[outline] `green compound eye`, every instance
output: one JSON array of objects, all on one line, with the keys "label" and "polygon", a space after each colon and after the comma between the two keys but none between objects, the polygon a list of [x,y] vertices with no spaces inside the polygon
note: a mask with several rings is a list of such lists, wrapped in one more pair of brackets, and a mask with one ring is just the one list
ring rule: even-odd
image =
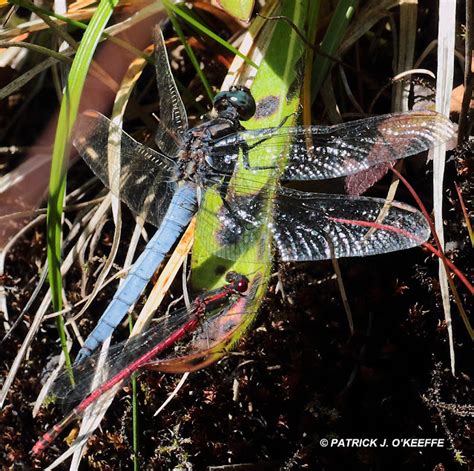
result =
[{"label": "green compound eye", "polygon": [[215,109],[219,112],[231,111],[233,110],[237,113],[239,120],[244,121],[248,120],[255,114],[256,108],[255,101],[248,88],[243,86],[232,86],[229,91],[221,91],[216,96],[213,103]]}]

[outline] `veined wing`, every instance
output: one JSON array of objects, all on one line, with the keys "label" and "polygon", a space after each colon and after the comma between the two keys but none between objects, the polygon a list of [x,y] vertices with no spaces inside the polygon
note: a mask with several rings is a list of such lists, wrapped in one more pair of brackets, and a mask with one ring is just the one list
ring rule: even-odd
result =
[{"label": "veined wing", "polygon": [[160,114],[160,121],[155,138],[158,148],[171,157],[175,156],[183,142],[185,133],[188,129],[188,123],[187,114],[172,74],[167,54],[164,38],[160,27],[155,28],[155,48],[157,85],[159,94]]},{"label": "veined wing", "polygon": [[[387,253],[415,247],[427,240],[430,234],[429,226],[423,215],[416,209],[408,205],[394,201],[385,208],[386,199],[341,195],[308,193],[282,188],[279,192],[275,205],[275,218],[271,226],[274,242],[282,261],[304,261],[330,259],[333,253],[336,258],[349,257],[359,257]],[[378,229],[370,226],[376,224]]]},{"label": "veined wing", "polygon": [[[169,158],[139,143],[104,116],[94,111],[88,111],[79,116],[75,129],[74,145],[83,158],[92,170],[108,188],[112,188],[110,182],[120,179],[120,197],[132,211],[158,227],[176,189],[175,175],[176,171],[176,164]],[[120,165],[115,168],[109,168],[107,153],[109,139],[120,139]]]},{"label": "veined wing", "polygon": [[450,120],[444,116],[433,112],[408,112],[404,113],[383,115],[332,126],[305,126],[270,128],[237,132],[213,143],[210,155],[213,166],[219,170],[230,161],[237,160],[240,149],[257,147],[258,151],[250,152],[248,157],[250,168],[258,168],[273,163],[277,166],[283,152],[289,152],[281,179],[287,180],[317,180],[333,178],[355,174],[380,163],[392,161],[416,154],[448,140],[454,133],[454,127]]},{"label": "veined wing", "polygon": [[[150,361],[160,361],[161,353],[166,351],[166,358],[174,358],[188,351],[188,349],[209,348],[220,340],[219,336],[215,337],[218,324],[222,334],[227,333],[243,321],[242,316],[228,311],[231,307],[235,306],[238,300],[244,298],[243,294],[248,287],[246,278],[236,273],[234,280],[228,280],[228,284],[207,292],[196,298],[190,307],[177,310],[160,318],[155,326],[120,343],[113,345],[106,353],[100,352],[90,356],[79,364],[73,364],[72,369],[76,385],[71,388],[70,372],[67,368],[59,375],[53,386],[54,396],[63,400],[64,404],[78,401],[88,395],[93,381],[99,384],[105,383],[120,373],[127,377],[136,369],[147,366]],[[177,346],[176,343],[182,340],[186,336],[193,336],[192,346]],[[240,283],[245,278],[245,284]]]},{"label": "veined wing", "polygon": [[[281,259],[285,261],[310,261],[330,259],[333,253],[336,258],[373,255],[402,250],[417,246],[428,239],[430,232],[428,224],[421,213],[411,206],[397,202],[393,202],[387,206],[385,199],[302,192],[286,188],[279,188],[274,203],[274,214],[271,219],[265,216],[266,199],[265,190],[258,195],[237,197],[223,206],[217,216],[219,221],[215,231],[215,239],[206,241],[209,251],[224,259],[234,260],[244,256],[251,244],[270,242],[265,230],[268,228]],[[201,225],[212,219],[207,215],[203,215]]]},{"label": "veined wing", "polygon": [[[174,330],[178,329],[193,316],[194,309],[181,309],[168,316],[162,317],[156,326],[127,340],[111,346],[107,352],[99,352],[90,356],[82,362],[73,366],[73,373],[77,387],[71,387],[69,371],[65,370],[59,375],[53,386],[53,395],[60,400],[65,411],[76,404],[91,392],[91,387],[94,380],[98,384],[102,384],[126,368],[135,360],[172,334]],[[101,369],[97,371],[97,365],[103,365]]]}]

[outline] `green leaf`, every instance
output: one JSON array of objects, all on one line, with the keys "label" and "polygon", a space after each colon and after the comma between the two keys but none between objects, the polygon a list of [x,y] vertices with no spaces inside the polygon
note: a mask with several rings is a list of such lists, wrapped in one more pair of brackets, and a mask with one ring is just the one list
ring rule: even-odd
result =
[{"label": "green leaf", "polygon": [[[209,253],[219,254],[221,248],[225,254],[225,247],[220,247],[218,238],[219,222],[215,215],[220,211],[222,204],[219,188],[207,191],[198,218],[192,261],[192,280],[194,286],[209,289],[224,284],[223,276],[229,269],[248,276],[254,287],[253,298],[248,300],[245,307],[234,315],[246,314],[233,334],[232,340],[225,343],[225,351],[233,345],[252,323],[264,296],[272,265],[272,236],[268,228],[273,216],[273,199],[278,183],[278,173],[275,169],[259,171],[259,182],[250,188],[239,187],[239,182],[247,181],[247,170],[239,163],[237,169],[229,185],[229,193],[235,184],[239,191],[239,196],[256,194],[262,190],[269,197],[259,216],[265,223],[254,233],[249,236],[253,242],[242,246],[241,254],[235,262]],[[268,43],[251,89],[257,104],[257,112],[255,117],[245,123],[246,129],[254,129],[277,126],[287,117],[285,125],[294,125],[299,105],[299,94],[302,83],[305,48],[303,41],[287,23],[282,21],[267,23],[266,28],[258,38]],[[309,16],[309,1],[283,1],[280,14],[288,17],[301,31],[305,31],[305,21]],[[258,146],[250,151],[249,160],[261,151]],[[213,348],[214,355],[218,356],[218,349]],[[280,157],[283,165],[285,157],[284,153]],[[312,7],[316,6],[314,1]]]},{"label": "green leaf", "polygon": [[[47,216],[47,245],[49,276],[54,311],[62,310],[62,289],[61,258],[62,232],[61,227],[63,206],[66,186],[66,175],[67,165],[70,149],[70,139],[78,111],[81,94],[90,64],[98,42],[118,0],[102,0],[93,16],[80,44],[70,71],[61,104],[54,144],[50,177]],[[58,327],[63,348],[66,354],[68,364],[70,363],[68,358],[62,317],[58,316]]]},{"label": "green leaf", "polygon": [[312,95],[314,100],[317,96],[323,83],[327,77],[330,70],[334,62],[328,56],[335,56],[343,39],[356,8],[358,4],[358,0],[339,0],[338,4],[331,20],[320,47],[321,52],[325,53],[326,57],[320,54],[317,55],[313,65],[313,75],[315,78],[312,84]]},{"label": "green leaf", "polygon": [[248,21],[253,10],[254,6],[255,0],[218,0],[218,4],[226,11],[231,15],[240,20],[244,21]]}]

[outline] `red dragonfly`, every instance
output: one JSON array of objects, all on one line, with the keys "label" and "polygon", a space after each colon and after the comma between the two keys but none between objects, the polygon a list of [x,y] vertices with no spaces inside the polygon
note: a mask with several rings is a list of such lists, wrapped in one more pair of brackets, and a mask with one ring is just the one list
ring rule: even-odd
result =
[{"label": "red dragonfly", "polygon": [[[196,298],[189,309],[182,309],[166,317],[166,322],[161,322],[149,330],[115,346],[108,353],[105,370],[106,377],[100,386],[88,394],[92,380],[96,377],[95,366],[100,355],[95,355],[85,362],[77,366],[73,370],[76,386],[71,385],[69,372],[65,371],[57,380],[54,388],[58,397],[67,397],[69,401],[80,396],[85,397],[72,411],[43,435],[36,443],[31,451],[32,456],[40,455],[67,426],[82,415],[86,409],[114,386],[127,379],[139,369],[150,365],[157,356],[192,332],[196,332],[208,313],[219,309],[220,313],[216,315],[216,319],[222,317],[223,309],[231,307],[249,288],[249,280],[244,276],[234,272],[229,272],[226,276],[227,284],[220,288],[208,292]],[[236,326],[232,322],[226,328],[227,332]]]}]

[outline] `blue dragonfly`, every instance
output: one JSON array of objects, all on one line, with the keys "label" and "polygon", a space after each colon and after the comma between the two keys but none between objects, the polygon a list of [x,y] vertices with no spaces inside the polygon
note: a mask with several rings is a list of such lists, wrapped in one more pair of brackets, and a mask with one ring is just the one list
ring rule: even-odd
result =
[{"label": "blue dragonfly", "polygon": [[[126,133],[114,127],[107,118],[96,112],[86,112],[79,119],[74,145],[95,174],[108,186],[112,178],[120,178],[120,198],[133,211],[158,228],[120,287],[77,356],[76,362],[81,362],[111,334],[140,296],[156,269],[175,243],[197,210],[206,190],[217,187],[223,199],[223,205],[217,216],[221,226],[216,243],[209,242],[210,251],[230,260],[237,259],[259,228],[268,227],[281,259],[285,261],[303,261],[380,254],[414,247],[429,238],[429,227],[420,212],[405,204],[393,202],[387,207],[386,200],[366,197],[302,192],[281,186],[272,192],[260,191],[255,194],[247,192],[261,179],[262,170],[276,169],[282,151],[287,156],[282,181],[323,180],[356,174],[378,164],[390,162],[416,154],[448,140],[455,133],[452,123],[442,115],[430,112],[413,112],[384,115],[333,126],[300,126],[245,130],[240,123],[254,116],[257,105],[246,87],[236,86],[215,95],[213,116],[196,127],[189,128],[186,111],[172,75],[162,34],[158,29],[156,43],[156,67],[160,109],[160,121],[155,138],[158,150],[154,150],[137,142]],[[121,166],[109,170],[104,154],[110,130],[121,135]],[[230,190],[229,179],[238,164],[245,167],[247,177]],[[368,231],[367,227],[349,221],[375,222],[383,210],[385,228]],[[273,212],[270,220],[263,210],[267,196],[272,198]]]}]

